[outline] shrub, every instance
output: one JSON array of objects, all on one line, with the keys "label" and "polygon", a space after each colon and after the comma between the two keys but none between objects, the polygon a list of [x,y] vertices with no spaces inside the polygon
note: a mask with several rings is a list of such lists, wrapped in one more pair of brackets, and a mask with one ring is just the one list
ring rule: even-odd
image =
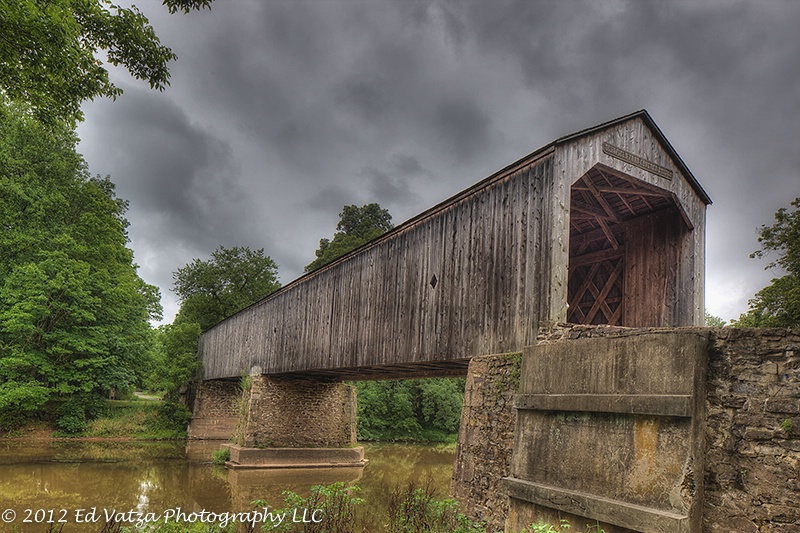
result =
[{"label": "shrub", "polygon": [[159,408],[159,418],[163,425],[163,429],[181,431],[185,431],[191,421],[192,413],[183,405],[176,402],[164,401]]},{"label": "shrub", "polygon": [[23,383],[12,381],[0,383],[0,430],[10,430],[21,426],[44,406],[49,396],[49,389],[35,382]]},{"label": "shrub", "polygon": [[73,397],[62,404],[59,409],[59,417],[56,424],[60,431],[66,434],[73,435],[79,434],[87,429],[86,411],[83,404],[79,401],[78,397]]},{"label": "shrub", "polygon": [[223,465],[230,460],[230,450],[227,446],[213,451],[211,455],[213,464],[219,465]]}]

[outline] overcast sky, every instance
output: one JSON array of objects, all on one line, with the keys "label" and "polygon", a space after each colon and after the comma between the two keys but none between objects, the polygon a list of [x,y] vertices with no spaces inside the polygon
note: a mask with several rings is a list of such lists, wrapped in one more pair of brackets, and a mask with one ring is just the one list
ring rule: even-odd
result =
[{"label": "overcast sky", "polygon": [[140,0],[136,4],[150,19],[162,41],[177,53],[169,89],[160,94],[118,70],[111,75],[125,93],[115,101],[99,100],[84,105],[86,120],[79,128],[80,146],[93,174],[110,174],[119,195],[129,201],[130,241],[143,278],[161,289],[167,323],[177,310],[171,273],[194,258],[207,258],[218,245],[260,247],[278,263],[282,284],[295,279],[312,259],[321,237],[332,237],[342,205],[377,202],[391,211],[396,225],[557,138],[645,107],[714,201],[708,210],[707,257],[707,310],[727,320],[747,310],[747,299],[781,272],[764,271],[765,261],[747,257],[758,248],[757,229],[800,193],[800,1],[500,1],[216,0],[211,10],[170,16],[157,0]]}]

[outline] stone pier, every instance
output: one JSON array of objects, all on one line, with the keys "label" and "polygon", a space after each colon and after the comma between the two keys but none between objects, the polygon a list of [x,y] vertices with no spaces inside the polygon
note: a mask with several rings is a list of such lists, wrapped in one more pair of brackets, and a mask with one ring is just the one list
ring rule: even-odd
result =
[{"label": "stone pier", "polygon": [[258,374],[253,376],[244,432],[244,446],[258,448],[346,448],[356,446],[356,420],[357,408],[355,387],[341,382],[277,378]]},{"label": "stone pier", "polygon": [[195,396],[192,419],[188,429],[188,435],[190,439],[208,440],[221,440],[226,441],[231,439],[236,429],[239,415],[239,402],[241,395],[241,389],[238,381],[218,380],[199,382]]},{"label": "stone pier", "polygon": [[251,377],[251,385],[246,412],[241,414],[240,428],[238,436],[239,444],[230,446],[231,454],[228,466],[234,469],[249,468],[343,468],[362,467],[366,464],[362,447],[357,447],[356,434],[356,420],[357,408],[355,387],[341,382],[306,379],[290,379],[273,377],[255,373]]}]

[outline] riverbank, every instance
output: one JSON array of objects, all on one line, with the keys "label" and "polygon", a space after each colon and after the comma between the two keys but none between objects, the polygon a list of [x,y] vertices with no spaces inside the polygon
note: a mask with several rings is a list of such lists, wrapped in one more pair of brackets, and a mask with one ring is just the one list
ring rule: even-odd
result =
[{"label": "riverbank", "polygon": [[[155,441],[76,438],[45,441],[10,439],[0,441],[0,509],[14,509],[22,520],[26,509],[68,509],[71,520],[63,532],[98,531],[91,528],[81,528],[73,522],[75,510],[96,507],[101,515],[104,509],[122,511],[141,509],[159,514],[178,508],[217,513],[249,511],[255,499],[264,499],[271,508],[282,507],[286,490],[308,497],[311,486],[342,482],[360,487],[357,496],[365,500],[358,508],[368,516],[385,516],[395,487],[406,488],[411,484],[433,487],[436,499],[447,499],[454,454],[441,451],[436,446],[383,443],[365,445],[365,454],[371,462],[361,469],[309,469],[233,471],[210,464],[211,453],[221,443],[204,441]],[[25,527],[25,533],[45,533],[45,528]],[[0,533],[12,530],[0,522]]]},{"label": "riverbank", "polygon": [[86,421],[84,428],[80,431],[66,432],[57,425],[55,421],[46,419],[34,420],[23,426],[0,434],[0,439],[31,440],[117,440],[121,441],[134,440],[181,440],[187,437],[186,430],[191,414],[183,405],[149,398],[130,400],[107,400],[99,415],[94,419]]}]

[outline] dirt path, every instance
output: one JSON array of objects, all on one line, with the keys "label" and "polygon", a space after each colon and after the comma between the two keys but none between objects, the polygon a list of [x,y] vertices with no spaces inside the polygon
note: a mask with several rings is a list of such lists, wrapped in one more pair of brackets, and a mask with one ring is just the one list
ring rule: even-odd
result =
[{"label": "dirt path", "polygon": [[152,401],[157,401],[163,399],[157,396],[147,395],[143,393],[138,392],[134,392],[134,394],[138,399]]}]

